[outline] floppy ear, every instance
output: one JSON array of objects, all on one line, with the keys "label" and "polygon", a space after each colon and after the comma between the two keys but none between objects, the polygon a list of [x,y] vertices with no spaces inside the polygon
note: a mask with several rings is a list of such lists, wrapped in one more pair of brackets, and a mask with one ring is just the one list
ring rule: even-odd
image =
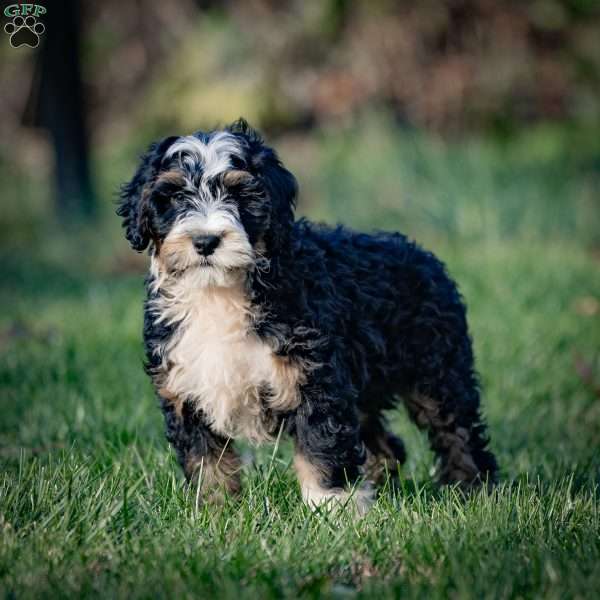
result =
[{"label": "floppy ear", "polygon": [[140,164],[131,181],[123,185],[121,189],[119,205],[116,213],[123,218],[122,224],[125,229],[126,237],[134,250],[141,252],[148,246],[150,239],[150,234],[146,208],[147,191],[159,172],[163,156],[168,149],[177,138],[176,135],[151,144],[146,153],[142,155]]},{"label": "floppy ear", "polygon": [[294,212],[298,190],[297,180],[283,165],[274,150],[265,145],[259,134],[249,126],[245,120],[240,119],[227,128],[233,133],[241,136],[249,146],[249,168],[262,182],[271,200],[271,225],[267,241],[271,243],[271,249],[279,249],[287,243],[294,220]]},{"label": "floppy ear", "polygon": [[273,150],[264,146],[258,157],[262,164],[259,172],[271,199],[272,209],[272,220],[269,232],[273,249],[280,249],[288,243],[294,219],[294,212],[298,190],[298,185],[294,175],[285,168]]}]

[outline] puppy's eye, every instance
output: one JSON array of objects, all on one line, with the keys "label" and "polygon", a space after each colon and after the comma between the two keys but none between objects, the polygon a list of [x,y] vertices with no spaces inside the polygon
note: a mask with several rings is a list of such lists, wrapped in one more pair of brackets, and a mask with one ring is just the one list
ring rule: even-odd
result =
[{"label": "puppy's eye", "polygon": [[156,209],[159,214],[163,214],[173,207],[177,202],[177,198],[178,194],[155,194],[153,198],[153,203]]}]

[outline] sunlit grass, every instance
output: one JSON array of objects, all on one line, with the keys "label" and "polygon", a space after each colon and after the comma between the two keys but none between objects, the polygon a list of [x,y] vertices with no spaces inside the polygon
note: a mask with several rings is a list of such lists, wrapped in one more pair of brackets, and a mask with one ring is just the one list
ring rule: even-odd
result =
[{"label": "sunlit grass", "polygon": [[[552,196],[553,210],[543,211],[542,196],[555,185],[536,169],[512,183],[493,174],[527,162],[515,155],[502,158],[486,145],[460,148],[455,156],[432,142],[416,141],[427,157],[410,162],[411,148],[403,145],[387,155],[392,140],[380,137],[388,163],[371,160],[371,172],[359,170],[377,151],[325,140],[313,142],[324,168],[312,172],[300,153],[291,159],[306,188],[303,209],[313,216],[342,220],[357,226],[398,228],[421,239],[445,261],[466,297],[494,451],[501,466],[501,486],[490,495],[478,494],[464,500],[451,489],[439,490],[431,483],[431,456],[426,442],[400,411],[393,416],[394,427],[407,441],[409,456],[398,490],[385,489],[371,513],[358,523],[347,515],[311,514],[302,504],[291,466],[290,442],[256,451],[242,447],[246,461],[243,498],[217,506],[198,505],[194,489],[186,489],[163,434],[161,416],[142,368],[141,324],[142,276],[123,260],[128,255],[115,219],[108,230],[75,232],[59,240],[53,228],[30,229],[27,244],[14,232],[4,240],[1,256],[0,384],[0,592],[7,597],[63,596],[292,598],[301,597],[554,598],[591,597],[600,589],[600,518],[597,487],[600,476],[600,285],[598,257],[590,250],[594,237],[575,198],[588,182],[563,169],[568,197]],[[415,204],[393,203],[395,174],[402,190],[414,191]],[[372,186],[382,200],[367,196]]]}]

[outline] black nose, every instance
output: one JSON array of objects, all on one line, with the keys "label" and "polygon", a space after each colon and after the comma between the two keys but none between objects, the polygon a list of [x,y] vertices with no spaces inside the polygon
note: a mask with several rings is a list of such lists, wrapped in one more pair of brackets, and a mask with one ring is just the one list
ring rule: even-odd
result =
[{"label": "black nose", "polygon": [[220,237],[216,235],[198,235],[193,238],[193,243],[198,253],[202,255],[207,256],[211,255],[220,244]]}]

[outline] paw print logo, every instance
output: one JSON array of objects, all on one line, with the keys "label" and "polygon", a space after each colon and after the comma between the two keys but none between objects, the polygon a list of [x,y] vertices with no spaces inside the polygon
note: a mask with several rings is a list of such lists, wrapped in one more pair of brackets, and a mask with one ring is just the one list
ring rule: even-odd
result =
[{"label": "paw print logo", "polygon": [[45,32],[45,26],[32,15],[26,17],[16,16],[8,23],[4,26],[4,30],[10,37],[10,44],[15,48],[22,46],[28,46],[35,49],[39,44],[39,37]]}]

